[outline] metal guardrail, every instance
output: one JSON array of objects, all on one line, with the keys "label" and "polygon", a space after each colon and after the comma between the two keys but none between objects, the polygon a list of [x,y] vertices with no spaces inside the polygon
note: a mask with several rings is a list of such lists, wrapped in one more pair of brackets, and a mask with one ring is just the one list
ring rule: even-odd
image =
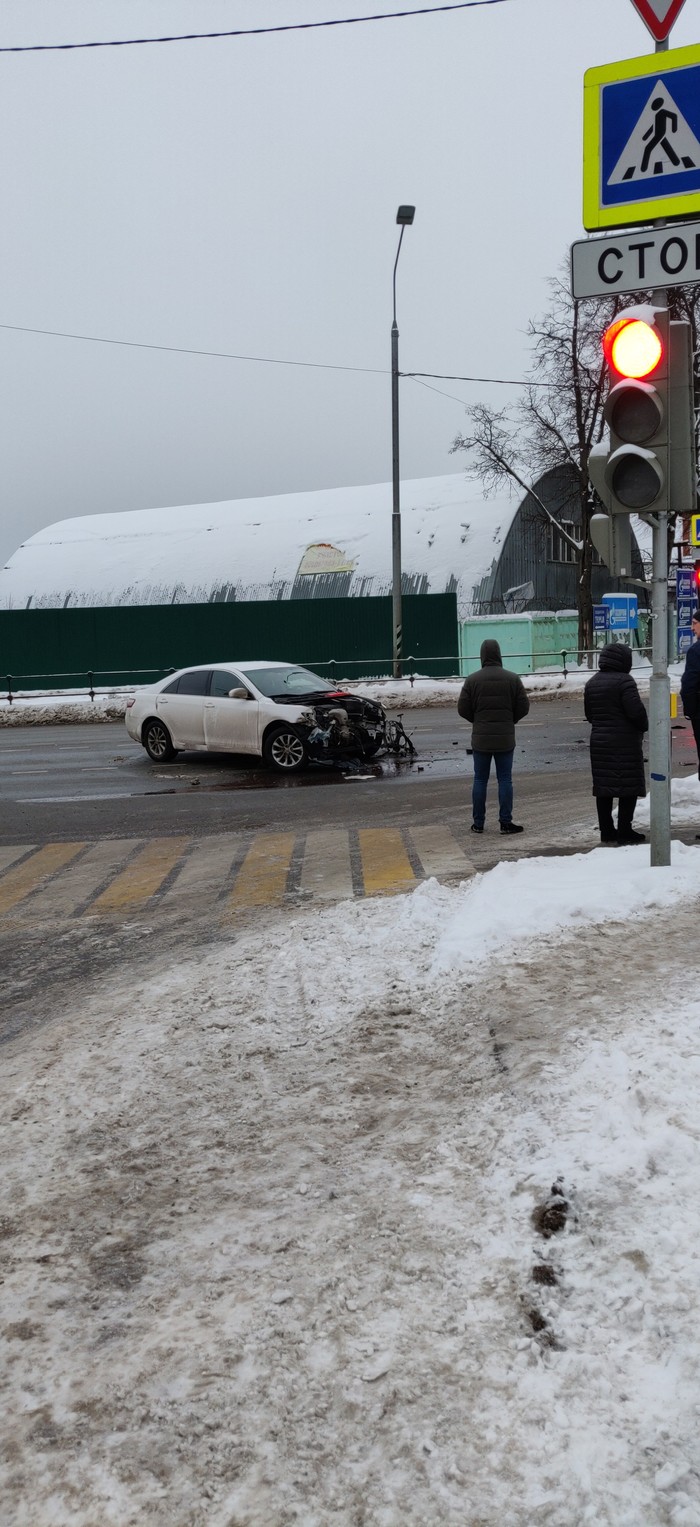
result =
[{"label": "metal guardrail", "polygon": [[[74,672],[64,672],[53,674],[37,674],[5,675],[7,700],[11,704],[21,693],[23,697],[38,698],[48,698],[61,694],[69,693],[77,699],[88,694],[93,702],[97,692],[107,690],[127,692],[137,687],[135,683],[124,683],[118,678],[112,678],[111,683],[96,684],[94,680],[107,679],[119,671],[115,670],[94,671],[86,670]],[[21,682],[35,679],[46,682],[56,678],[61,680],[82,679],[88,681],[86,685],[81,686],[62,683],[60,687],[56,685],[42,689],[32,689],[25,693]],[[142,682],[154,681],[176,671],[174,668],[128,670],[129,681],[143,675]]]},{"label": "metal guardrail", "polygon": [[[173,667],[156,669],[128,670],[91,670],[71,673],[6,675],[6,696],[10,705],[25,690],[21,681],[41,680],[46,685],[52,679],[61,679],[62,685],[28,690],[29,698],[45,699],[68,690],[76,699],[88,695],[93,702],[97,693],[105,690],[128,692],[138,687],[137,679],[146,684],[176,671]],[[535,665],[527,676],[533,676],[555,670],[562,672],[564,679],[574,669],[584,664],[592,668],[601,648],[587,649],[560,649],[555,653],[512,652],[503,654],[504,666],[508,666],[509,659],[527,658]],[[389,656],[375,659],[340,659],[328,658],[306,662],[302,665],[317,670],[330,670],[327,676],[333,685],[343,681],[391,684],[394,680],[389,672],[385,677],[371,678],[361,674],[352,680],[346,671],[350,667],[372,667],[384,665],[391,670],[392,660]],[[459,671],[460,663],[477,662],[478,658],[458,659],[454,654],[433,656],[420,660],[409,654],[403,661],[404,675],[412,687],[426,664],[445,663],[455,664],[455,671],[439,675],[444,679],[465,677]],[[642,657],[651,657],[651,646],[632,649]],[[73,679],[87,680],[87,684],[74,686],[64,681]],[[126,671],[127,681],[122,677]]]}]

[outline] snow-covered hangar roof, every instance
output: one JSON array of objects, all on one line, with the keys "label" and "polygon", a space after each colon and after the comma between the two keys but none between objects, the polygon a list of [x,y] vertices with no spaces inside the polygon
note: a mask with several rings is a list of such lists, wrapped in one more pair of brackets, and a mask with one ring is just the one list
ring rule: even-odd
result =
[{"label": "snow-covered hangar roof", "polygon": [[[0,573],[0,608],[9,609],[204,602],[216,599],[243,601],[326,595],[377,595],[391,591],[391,483],[259,498],[86,516],[55,523],[25,541]],[[504,542],[518,508],[518,499],[505,494],[486,499],[477,484],[467,482],[461,473],[403,482],[401,492],[403,573],[411,592],[457,592],[460,615],[466,615],[477,597],[485,597]]]}]

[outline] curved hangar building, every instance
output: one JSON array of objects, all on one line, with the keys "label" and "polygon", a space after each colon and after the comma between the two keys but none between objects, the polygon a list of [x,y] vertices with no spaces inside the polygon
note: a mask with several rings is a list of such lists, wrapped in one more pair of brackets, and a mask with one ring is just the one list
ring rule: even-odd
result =
[{"label": "curved hangar building", "polygon": [[[354,597],[388,594],[391,590],[391,483],[260,498],[78,517],[51,525],[23,543],[0,574],[0,609],[28,609]],[[410,594],[456,592],[459,617],[510,610],[571,608],[575,605],[576,571],[571,547],[528,497],[521,501],[503,494],[485,499],[479,486],[458,473],[401,484],[403,592]],[[543,477],[536,489],[562,524],[575,532],[571,485],[564,469]],[[617,585],[603,567],[594,569],[594,598]],[[633,574],[644,576],[635,541]]]}]

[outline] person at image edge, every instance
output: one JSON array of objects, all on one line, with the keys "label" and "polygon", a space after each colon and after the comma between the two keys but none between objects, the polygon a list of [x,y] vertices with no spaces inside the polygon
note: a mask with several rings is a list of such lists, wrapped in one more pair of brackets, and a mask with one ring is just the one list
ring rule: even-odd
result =
[{"label": "person at image edge", "polygon": [[700,778],[700,609],[695,609],[691,622],[694,639],[686,655],[685,669],[681,681],[681,698],[685,717],[691,722],[698,754],[699,764],[698,774]]},{"label": "person at image edge", "polygon": [[488,639],[482,643],[480,651],[481,668],[467,678],[462,688],[458,703],[458,714],[472,724],[472,748],[474,768],[472,795],[473,821],[471,831],[480,834],[484,831],[487,790],[492,757],[495,763],[498,786],[500,833],[513,834],[522,832],[523,828],[512,821],[513,795],[512,768],[515,745],[515,725],[529,713],[529,701],[521,679],[516,673],[503,668],[500,646],[496,640]]}]

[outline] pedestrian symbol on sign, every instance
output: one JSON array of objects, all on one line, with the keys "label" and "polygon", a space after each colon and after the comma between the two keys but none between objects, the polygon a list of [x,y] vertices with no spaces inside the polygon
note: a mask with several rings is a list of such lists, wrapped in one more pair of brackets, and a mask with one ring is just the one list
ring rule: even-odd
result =
[{"label": "pedestrian symbol on sign", "polygon": [[663,175],[677,175],[700,167],[700,143],[685,118],[661,80],[658,80],[607,182],[611,186],[632,181],[641,181]]}]

